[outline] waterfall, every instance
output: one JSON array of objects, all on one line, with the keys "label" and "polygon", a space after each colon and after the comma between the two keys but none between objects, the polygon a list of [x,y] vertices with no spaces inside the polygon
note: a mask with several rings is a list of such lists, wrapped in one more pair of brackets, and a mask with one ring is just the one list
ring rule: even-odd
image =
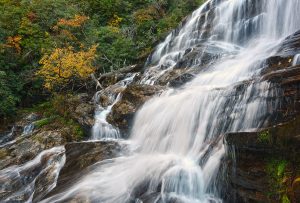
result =
[{"label": "waterfall", "polygon": [[[94,100],[97,105],[95,112],[95,123],[92,129],[92,133],[91,140],[115,139],[120,139],[120,134],[119,129],[118,129],[110,124],[106,120],[108,115],[111,111],[113,107],[121,98],[121,93],[109,95],[110,96],[110,100],[112,100],[112,104],[106,107],[107,108],[103,107],[99,104],[99,97],[103,92],[103,90],[97,92],[94,97]],[[122,88],[126,88],[131,82],[132,84],[134,77],[135,79],[136,74],[129,74],[126,78],[118,82],[115,86],[119,86]]]},{"label": "waterfall", "polygon": [[[148,60],[142,83],[155,84],[158,78],[168,70],[172,70],[187,52],[201,46],[206,50],[218,50],[222,57],[210,64],[190,82],[180,89],[171,89],[147,102],[137,113],[131,134],[130,141],[133,147],[132,154],[101,163],[63,193],[48,198],[43,202],[62,202],[75,198],[87,198],[92,202],[115,203],[134,202],[139,203],[146,202],[165,203],[174,202],[195,203],[222,202],[218,193],[219,188],[217,182],[218,170],[225,150],[221,135],[230,132],[249,131],[264,126],[268,119],[267,97],[270,83],[265,82],[255,83],[255,79],[264,67],[263,61],[276,52],[276,46],[286,37],[300,28],[300,0],[212,0],[207,2],[193,13],[182,26],[175,30],[159,45]],[[189,65],[195,67],[201,66],[201,55]]]},{"label": "waterfall", "polygon": [[292,64],[294,66],[299,65],[300,63],[300,54],[296,54],[294,57]]}]

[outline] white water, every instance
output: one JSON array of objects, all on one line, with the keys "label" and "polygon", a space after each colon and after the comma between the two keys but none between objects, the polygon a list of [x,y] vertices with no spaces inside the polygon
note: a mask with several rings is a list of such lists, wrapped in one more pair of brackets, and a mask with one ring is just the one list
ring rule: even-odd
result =
[{"label": "white water", "polygon": [[[95,94],[94,99],[97,105],[94,118],[95,118],[95,123],[92,129],[92,133],[91,140],[115,139],[121,138],[119,130],[115,127],[108,123],[106,119],[108,115],[111,111],[113,106],[121,99],[121,93],[115,94],[110,95],[112,101],[113,101],[111,105],[107,106],[106,108],[101,106],[100,104],[97,104],[99,101],[99,95],[101,95],[103,90],[101,90]],[[124,88],[131,83],[136,75],[137,74],[132,74],[127,77],[116,84],[114,85]]]},{"label": "white water", "polygon": [[24,126],[23,131],[21,135],[21,137],[16,137],[16,139],[14,139],[15,129],[16,131],[15,127],[16,126],[12,127],[11,132],[6,135],[2,138],[5,138],[2,140],[1,138],[0,142],[1,140],[0,144],[0,148],[3,148],[13,144],[17,142],[17,139],[20,139],[22,137],[31,135],[34,129],[34,127],[35,127],[33,122],[29,124]]},{"label": "white water", "polygon": [[293,66],[300,65],[300,54],[296,54],[298,55],[295,55],[292,63]]},{"label": "white water", "polygon": [[[56,183],[59,173],[65,162],[64,147],[56,147],[49,150],[46,150],[39,154],[36,158],[29,162],[23,165],[19,166],[13,166],[0,171],[0,185],[1,202],[32,202],[34,197],[37,200],[39,200],[56,186]],[[44,183],[39,181],[39,179],[44,179]]]},{"label": "white water", "polygon": [[114,102],[106,108],[101,107],[101,105],[97,105],[95,112],[95,123],[92,129],[92,135],[91,139],[93,140],[110,139],[116,139],[120,138],[120,134],[119,130],[107,122],[106,118],[111,111],[112,107],[120,100],[120,94],[118,94],[118,95]]},{"label": "white water", "polygon": [[30,135],[33,131],[35,126],[34,123],[31,123],[25,126],[24,127],[22,134],[23,135]]}]

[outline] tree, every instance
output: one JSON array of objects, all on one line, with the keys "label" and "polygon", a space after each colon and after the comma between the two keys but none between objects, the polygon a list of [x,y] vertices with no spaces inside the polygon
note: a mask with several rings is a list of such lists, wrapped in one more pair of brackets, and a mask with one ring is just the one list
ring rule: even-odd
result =
[{"label": "tree", "polygon": [[51,91],[62,90],[66,86],[70,85],[70,84],[74,85],[74,83],[77,79],[82,80],[88,78],[91,74],[95,72],[95,67],[92,65],[96,57],[96,50],[97,46],[93,45],[92,47],[87,50],[81,50],[77,51],[72,47],[70,46],[66,48],[58,48],[54,49],[52,53],[48,55],[48,54],[44,55],[40,61],[41,66],[42,65],[41,69],[36,74],[44,79],[44,87]]}]

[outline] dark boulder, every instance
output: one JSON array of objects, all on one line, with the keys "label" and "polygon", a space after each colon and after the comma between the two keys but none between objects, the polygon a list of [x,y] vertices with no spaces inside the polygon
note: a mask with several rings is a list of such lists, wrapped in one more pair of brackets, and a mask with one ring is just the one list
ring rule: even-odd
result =
[{"label": "dark boulder", "polygon": [[110,159],[116,157],[120,153],[121,147],[117,142],[109,141],[100,141],[98,142],[87,142],[69,143],[65,145],[65,150],[66,160],[65,164],[61,170],[58,178],[56,187],[48,194],[46,198],[64,191],[78,180],[83,174],[87,173],[92,165],[98,162],[106,159]]},{"label": "dark boulder", "polygon": [[95,107],[93,102],[91,100],[91,96],[87,94],[83,93],[81,94],[75,95],[68,98],[66,102],[66,106],[68,107],[68,112],[70,112],[70,117],[80,124],[80,125],[84,130],[87,135],[90,134],[90,130],[92,127],[94,123],[94,111]]},{"label": "dark boulder", "polygon": [[300,154],[300,117],[294,118],[294,120],[254,132],[230,133],[226,135],[224,139],[227,145],[226,160],[225,158],[226,167],[224,167],[226,180],[228,189],[224,194],[226,202],[253,202],[267,202],[280,201],[285,194],[292,202],[300,202],[297,188],[292,188],[293,183],[300,175],[300,159],[298,155]]},{"label": "dark boulder", "polygon": [[183,74],[177,77],[169,82],[170,87],[178,88],[179,87],[192,80],[195,76],[194,74],[186,73]]},{"label": "dark boulder", "polygon": [[108,116],[107,118],[108,122],[109,122],[115,126],[117,126],[125,136],[128,135],[129,127],[131,125],[134,115],[139,108],[148,100],[153,96],[156,94],[160,93],[163,88],[160,86],[159,86],[135,84],[133,85],[129,85],[123,92],[121,100],[114,105],[111,112]]},{"label": "dark boulder", "polygon": [[285,39],[279,46],[278,53],[282,55],[294,55],[300,52],[300,30],[299,30]]},{"label": "dark boulder", "polygon": [[126,78],[126,76],[128,73],[141,72],[143,69],[143,65],[139,64],[135,64],[137,65],[133,65],[122,68],[118,70],[103,74],[98,78],[98,80],[102,86],[104,88],[109,87],[107,86],[113,85],[122,80]]}]

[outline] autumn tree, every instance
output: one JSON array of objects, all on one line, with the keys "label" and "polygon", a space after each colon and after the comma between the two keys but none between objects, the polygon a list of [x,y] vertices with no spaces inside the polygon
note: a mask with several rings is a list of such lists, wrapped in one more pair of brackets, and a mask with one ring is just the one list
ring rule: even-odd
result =
[{"label": "autumn tree", "polygon": [[[97,74],[119,69],[130,64],[143,63],[156,45],[161,40],[188,14],[205,0],[29,0],[0,0],[1,13],[0,18],[0,117],[6,117],[13,116],[19,107],[28,107],[49,99],[50,93],[43,90],[42,85],[46,86],[54,91],[63,88],[64,91],[70,91],[83,83],[82,76],[78,71],[87,70],[88,74],[94,67],[100,67]],[[99,44],[97,51],[93,51],[94,58],[86,61],[87,53],[91,53],[90,47],[95,44]],[[65,61],[69,61],[72,65],[65,66]],[[77,62],[70,62],[76,58]],[[79,91],[85,91],[84,87]],[[57,74],[57,70],[62,71]]]},{"label": "autumn tree", "polygon": [[52,53],[44,55],[40,61],[41,66],[42,65],[41,69],[36,74],[44,79],[44,87],[52,91],[61,91],[65,86],[72,85],[74,88],[74,84],[76,80],[83,80],[88,78],[91,74],[95,72],[95,68],[93,64],[96,57],[96,50],[97,46],[95,45],[90,48],[86,50],[81,50],[77,51],[72,47],[62,48],[58,48],[54,49]]}]

